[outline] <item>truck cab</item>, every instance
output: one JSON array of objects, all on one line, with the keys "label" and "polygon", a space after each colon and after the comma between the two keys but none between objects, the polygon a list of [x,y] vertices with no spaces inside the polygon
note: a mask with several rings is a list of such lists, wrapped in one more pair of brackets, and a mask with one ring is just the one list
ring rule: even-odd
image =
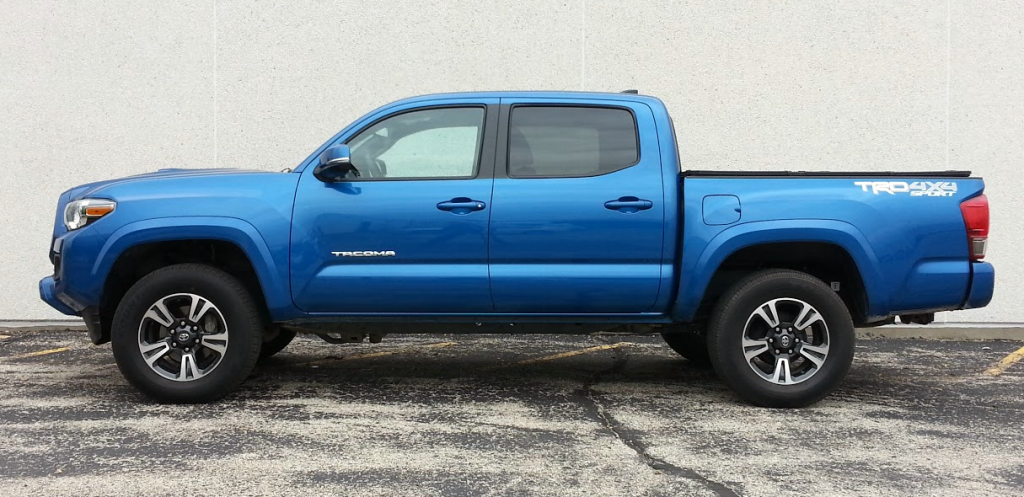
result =
[{"label": "truck cab", "polygon": [[295,306],[304,313],[484,314],[488,313],[571,314],[641,314],[663,308],[671,295],[671,271],[662,271],[674,256],[665,243],[666,212],[664,184],[675,180],[674,156],[665,171],[654,109],[640,98],[580,95],[571,99],[537,96],[414,99],[383,109],[365,118],[354,132],[343,133],[332,147],[346,147],[357,173],[324,183],[325,175],[303,174],[298,183],[292,226],[291,285]]}]

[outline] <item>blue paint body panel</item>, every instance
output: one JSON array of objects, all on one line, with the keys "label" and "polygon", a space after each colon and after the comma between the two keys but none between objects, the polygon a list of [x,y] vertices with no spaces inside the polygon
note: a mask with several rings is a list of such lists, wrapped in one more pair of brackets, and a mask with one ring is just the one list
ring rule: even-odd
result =
[{"label": "blue paint body panel", "polygon": [[[301,177],[294,214],[291,282],[293,299],[300,310],[312,312],[492,312],[487,266],[487,211],[473,212],[463,216],[439,210],[434,206],[439,202],[457,197],[481,199],[490,204],[491,180],[453,180],[324,184],[308,173]],[[336,257],[332,251],[394,250],[398,257]]]},{"label": "blue paint body panel", "polygon": [[[125,251],[142,244],[191,240],[219,240],[237,245],[253,264],[271,319],[454,321],[550,322],[581,321],[659,323],[692,321],[719,266],[734,252],[755,245],[789,242],[820,242],[841,247],[856,264],[866,291],[866,320],[874,321],[898,314],[981,307],[990,301],[995,278],[991,264],[970,261],[960,203],[983,192],[984,183],[976,178],[884,177],[884,182],[949,182],[942,196],[927,196],[870,187],[878,178],[777,176],[685,176],[680,173],[677,146],[668,112],[658,99],[639,95],[560,92],[491,92],[422,96],[388,104],[355,121],[317,149],[290,173],[226,170],[169,170],[75,187],[59,196],[54,231],[55,273],[39,281],[40,297],[63,314],[79,314],[100,304],[110,270]],[[476,177],[325,183],[313,176],[314,165],[325,148],[345,143],[368,125],[393,114],[428,106],[472,105],[486,108],[484,147]],[[606,175],[581,178],[509,178],[505,170],[508,108],[518,104],[608,106],[630,109],[637,123],[641,159],[634,165]],[[67,203],[84,197],[117,201],[115,211],[78,230],[67,231],[62,220]],[[604,203],[623,197],[646,199],[652,208],[636,211],[611,209]],[[444,211],[437,204],[457,198],[479,200],[481,209],[469,212]],[[394,251],[394,257],[338,257],[344,251]]]}]

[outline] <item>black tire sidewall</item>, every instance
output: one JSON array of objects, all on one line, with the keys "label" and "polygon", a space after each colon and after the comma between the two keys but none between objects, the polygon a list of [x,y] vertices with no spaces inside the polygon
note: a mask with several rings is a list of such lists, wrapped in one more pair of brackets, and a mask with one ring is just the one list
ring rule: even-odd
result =
[{"label": "black tire sidewall", "polygon": [[[739,283],[721,299],[713,314],[709,335],[711,357],[716,373],[741,396],[756,405],[768,407],[800,407],[812,404],[830,393],[846,374],[852,362],[855,345],[855,333],[850,313],[841,299],[822,282],[808,275],[792,271],[760,273]],[[742,339],[747,319],[760,305],[777,298],[792,298],[802,300],[810,304],[822,315],[829,332],[829,351],[825,363],[811,378],[793,385],[780,385],[769,382],[755,373],[745,359],[742,346]]]},{"label": "black tire sidewall", "polygon": [[[144,277],[131,287],[117,308],[112,325],[112,348],[117,365],[126,379],[145,394],[161,402],[196,403],[217,400],[236,388],[251,372],[259,355],[262,342],[263,323],[252,299],[242,284],[229,274],[211,267],[197,264],[182,264],[157,270]],[[143,316],[153,304],[162,298],[177,293],[192,293],[209,300],[220,310],[227,324],[228,332],[228,347],[220,364],[205,377],[185,382],[173,381],[159,375],[146,363],[138,347],[138,332]]]},{"label": "black tire sidewall", "polygon": [[681,356],[690,361],[693,366],[705,369],[711,366],[710,354],[708,350],[708,345],[706,337],[697,333],[688,331],[682,331],[678,332],[668,332],[662,334],[663,339],[670,348]]},{"label": "black tire sidewall", "polygon": [[260,355],[260,359],[266,359],[273,356],[288,346],[296,336],[296,332],[285,330],[279,330],[276,336],[269,340],[262,342],[262,345]]}]

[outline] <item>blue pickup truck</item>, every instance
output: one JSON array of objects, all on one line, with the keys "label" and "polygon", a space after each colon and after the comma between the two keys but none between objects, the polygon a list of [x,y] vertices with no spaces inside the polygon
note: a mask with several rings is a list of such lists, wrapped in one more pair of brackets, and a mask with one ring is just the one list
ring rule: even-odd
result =
[{"label": "blue pickup truck", "polygon": [[661,334],[670,347],[697,365],[708,365],[743,399],[760,406],[793,407],[811,404],[826,396],[846,374],[854,354],[855,328],[900,322],[930,323],[936,312],[986,306],[992,297],[995,270],[984,258],[990,223],[983,181],[965,172],[846,173],[691,171],[681,169],[672,118],[661,100],[633,93],[483,92],[419,96],[380,107],[344,128],[293,169],[283,171],[171,169],[79,186],[60,195],[50,255],[55,271],[40,281],[41,298],[60,312],[83,317],[93,344],[110,343],[123,376],[144,393],[161,402],[206,402],[221,398],[241,384],[260,359],[282,350],[297,333],[315,333],[331,343],[376,342],[389,333],[434,332],[581,333],[608,331]]}]

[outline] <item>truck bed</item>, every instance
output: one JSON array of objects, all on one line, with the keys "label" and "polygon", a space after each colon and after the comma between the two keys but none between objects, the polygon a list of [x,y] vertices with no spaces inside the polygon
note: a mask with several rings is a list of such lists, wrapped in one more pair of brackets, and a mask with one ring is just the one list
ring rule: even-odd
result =
[{"label": "truck bed", "polygon": [[749,246],[763,252],[771,248],[763,244],[784,244],[787,252],[799,251],[800,244],[819,243],[841,248],[857,264],[867,298],[863,308],[865,322],[879,321],[894,315],[957,309],[987,304],[987,297],[972,301],[969,295],[978,270],[984,270],[983,278],[989,278],[990,266],[978,267],[969,260],[967,239],[960,203],[981,193],[985,184],[964,171],[878,172],[726,171],[685,171],[681,180],[684,231],[679,304],[674,313],[678,320],[691,320],[715,268],[736,262],[723,259]]}]

